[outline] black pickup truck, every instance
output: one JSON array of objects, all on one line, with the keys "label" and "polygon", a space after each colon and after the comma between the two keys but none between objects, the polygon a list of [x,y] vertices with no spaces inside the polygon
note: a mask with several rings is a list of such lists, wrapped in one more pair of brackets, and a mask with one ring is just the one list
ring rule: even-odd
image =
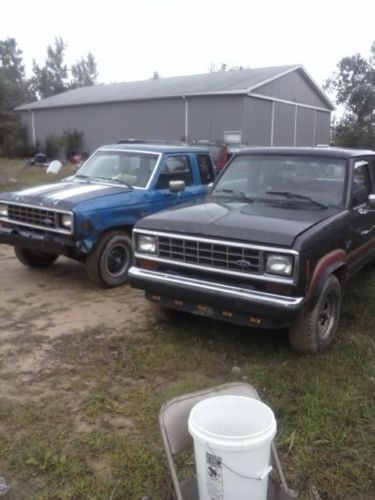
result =
[{"label": "black pickup truck", "polygon": [[270,328],[288,328],[290,343],[294,349],[303,352],[317,352],[329,347],[337,329],[341,311],[343,289],[348,278],[369,262],[375,260],[375,152],[318,147],[314,148],[252,148],[238,152],[217,179],[209,195],[204,201],[189,207],[171,209],[145,218],[137,223],[133,233],[136,263],[130,270],[130,284],[146,291],[146,297],[157,304],[160,312],[177,309],[242,325]]}]

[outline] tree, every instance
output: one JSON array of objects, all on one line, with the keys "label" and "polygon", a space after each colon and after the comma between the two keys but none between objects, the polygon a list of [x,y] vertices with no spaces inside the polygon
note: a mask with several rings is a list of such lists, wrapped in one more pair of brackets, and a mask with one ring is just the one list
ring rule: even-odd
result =
[{"label": "tree", "polygon": [[[40,66],[33,60],[33,76],[30,80],[25,77],[25,70],[23,62],[22,52],[18,47],[15,38],[8,38],[0,41],[0,156],[26,155],[31,152],[26,149],[26,135],[19,116],[15,110],[19,106],[28,102],[34,101],[38,98],[44,98],[74,88],[85,85],[94,85],[98,74],[93,54],[89,53],[86,58],[82,58],[74,65],[69,70],[64,61],[66,46],[61,38],[55,38],[54,46],[47,46],[47,56],[44,66]],[[68,80],[71,72],[72,80]]]},{"label": "tree", "polygon": [[240,71],[242,70],[249,69],[249,67],[247,67],[240,65],[230,65],[226,63],[222,62],[223,63],[211,63],[209,69],[209,73],[226,72]]},{"label": "tree", "polygon": [[15,111],[16,107],[35,98],[30,89],[30,82],[25,79],[25,73],[22,56],[22,52],[17,46],[15,38],[8,38],[4,40],[0,40],[0,155],[13,156],[22,148],[24,141],[24,133],[18,116]]},{"label": "tree", "polygon": [[[62,38],[55,38],[54,47],[50,45],[47,48],[47,56],[44,66],[40,66],[33,60],[33,87],[36,94],[41,99],[64,92],[68,90],[84,86],[90,86],[96,84],[96,80],[98,75],[96,62],[92,54],[88,53],[85,59],[84,56],[69,68],[64,62],[65,52],[67,47]],[[69,80],[70,73],[72,78]]]},{"label": "tree", "polygon": [[357,54],[350,57],[345,57],[338,63],[336,72],[331,79],[328,80],[325,85],[326,90],[331,91],[336,95],[336,102],[344,106],[344,114],[333,127],[333,141],[336,145],[350,147],[369,147],[373,148],[375,145],[375,41],[371,49],[371,55],[368,60]]},{"label": "tree", "polygon": [[41,98],[45,98],[65,91],[68,87],[68,69],[66,64],[64,64],[64,58],[66,46],[61,37],[55,39],[53,48],[50,44],[47,48],[47,57],[44,66],[40,67],[33,59],[33,73],[34,71],[33,85],[35,93]]},{"label": "tree", "polygon": [[71,67],[72,80],[70,84],[70,88],[76,88],[84,86],[91,86],[96,84],[96,80],[98,75],[97,69],[97,65],[93,56],[91,53],[87,53],[86,59],[82,57],[79,61]]}]

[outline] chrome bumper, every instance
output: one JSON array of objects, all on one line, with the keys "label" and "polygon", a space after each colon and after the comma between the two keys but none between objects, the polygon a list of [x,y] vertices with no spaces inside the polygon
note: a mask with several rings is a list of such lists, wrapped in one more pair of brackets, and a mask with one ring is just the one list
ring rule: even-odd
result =
[{"label": "chrome bumper", "polygon": [[144,269],[132,266],[129,271],[129,282],[136,287],[147,290],[150,283],[150,290],[155,285],[161,286],[165,285],[188,292],[202,292],[214,297],[218,297],[230,300],[240,300],[251,305],[274,308],[286,311],[298,311],[303,307],[304,297],[292,297],[263,292],[236,287],[214,282],[200,280],[159,272]]}]

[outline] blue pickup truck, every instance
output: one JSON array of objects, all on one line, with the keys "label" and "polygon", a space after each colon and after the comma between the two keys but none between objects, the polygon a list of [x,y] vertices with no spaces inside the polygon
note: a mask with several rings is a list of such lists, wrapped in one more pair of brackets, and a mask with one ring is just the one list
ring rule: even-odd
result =
[{"label": "blue pickup truck", "polygon": [[129,268],[133,260],[131,233],[134,224],[141,218],[147,215],[175,205],[200,199],[207,194],[209,186],[214,179],[215,171],[210,154],[206,148],[181,145],[140,144],[116,144],[101,147],[87,160],[74,176],[59,182],[30,188],[20,191],[0,194],[0,242],[13,246],[17,257],[24,265],[36,268],[48,267],[55,262],[59,255],[64,255],[85,264],[89,278],[102,287],[116,287],[126,282]]}]

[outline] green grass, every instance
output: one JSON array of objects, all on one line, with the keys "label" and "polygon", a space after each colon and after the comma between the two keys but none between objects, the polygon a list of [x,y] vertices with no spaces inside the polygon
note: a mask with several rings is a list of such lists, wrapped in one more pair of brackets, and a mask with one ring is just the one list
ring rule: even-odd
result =
[{"label": "green grass", "polygon": [[[321,499],[370,499],[374,488],[374,393],[375,377],[373,361],[375,352],[372,330],[373,314],[366,301],[358,303],[357,296],[362,293],[364,284],[375,301],[374,272],[367,269],[354,282],[346,298],[344,315],[339,339],[329,352],[316,356],[299,356],[289,349],[283,332],[257,332],[196,319],[177,325],[160,326],[156,323],[154,329],[143,337],[131,336],[130,332],[107,332],[89,331],[53,341],[53,355],[57,355],[61,365],[49,373],[49,384],[58,386],[58,380],[71,378],[71,387],[59,391],[58,395],[25,405],[10,401],[0,401],[0,418],[3,431],[0,440],[0,469],[5,476],[18,478],[17,492],[27,487],[28,495],[13,497],[42,499],[57,498],[126,498],[135,499],[147,494],[154,499],[165,499],[168,494],[168,475],[163,456],[156,417],[163,402],[176,395],[234,380],[231,369],[235,365],[241,368],[241,378],[253,384],[275,412],[278,424],[277,444],[288,481],[301,493],[300,498],[313,498],[310,491],[318,491]],[[87,427],[84,432],[76,430],[75,421],[78,414]]]},{"label": "green grass", "polygon": [[[168,472],[162,450],[157,421],[158,412],[165,401],[177,395],[235,380],[244,380],[255,386],[264,401],[272,407],[276,415],[278,427],[276,442],[287,479],[291,486],[299,491],[301,499],[369,500],[374,498],[375,401],[374,328],[375,290],[375,268],[367,267],[352,281],[345,294],[344,311],[337,341],[328,352],[313,356],[298,355],[289,348],[285,332],[257,331],[192,317],[170,325],[153,322],[148,331],[136,331],[125,324],[119,332],[99,328],[53,339],[50,352],[51,366],[43,379],[55,392],[39,400],[22,403],[12,398],[0,400],[0,475],[6,477],[12,486],[9,498],[13,500],[26,499],[138,499],[147,494],[152,500],[167,499],[170,491]],[[27,172],[26,177],[20,176],[19,183],[30,183],[44,174]],[[241,371],[236,377],[232,372],[233,365],[240,367]],[[32,334],[24,348],[33,348]],[[23,173],[23,167],[16,167],[14,171]]]},{"label": "green grass", "polygon": [[72,175],[76,169],[72,164],[64,164],[62,168],[58,174],[46,174],[46,167],[36,166],[28,166],[26,160],[12,160],[0,158],[0,191],[9,191],[18,189],[24,187],[54,182],[59,179]]}]

